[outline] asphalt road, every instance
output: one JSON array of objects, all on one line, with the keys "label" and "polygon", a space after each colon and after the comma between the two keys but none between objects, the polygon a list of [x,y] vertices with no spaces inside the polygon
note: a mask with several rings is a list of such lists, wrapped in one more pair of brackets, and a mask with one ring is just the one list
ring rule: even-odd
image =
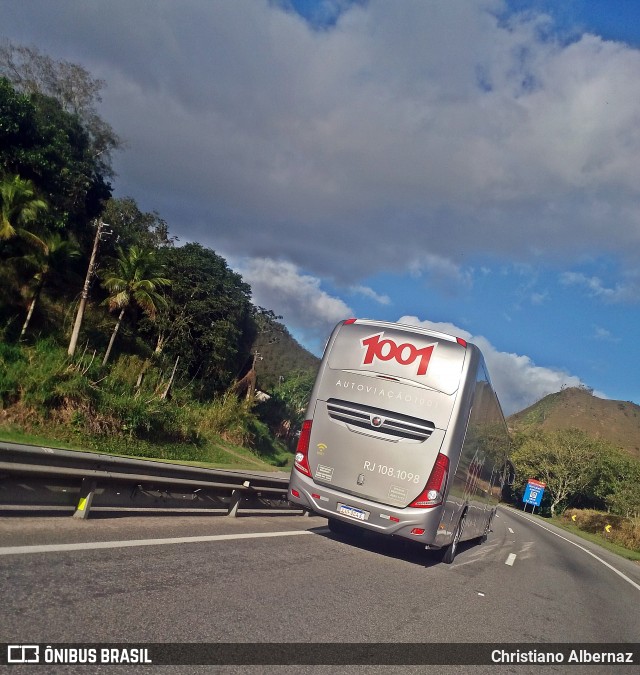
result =
[{"label": "asphalt road", "polygon": [[[640,642],[640,567],[529,516],[501,508],[488,541],[481,545],[463,544],[453,565],[444,565],[413,545],[372,536],[350,541],[328,533],[325,519],[296,516],[254,516],[231,519],[219,516],[125,517],[78,521],[68,517],[0,518],[0,643],[93,643],[238,642],[421,643],[454,642],[489,643]],[[179,672],[281,672],[284,668],[190,668]],[[539,672],[539,667],[505,666],[503,672]],[[594,670],[582,666],[575,672],[621,672],[601,665]],[[430,672],[467,672],[471,669],[432,667]],[[313,672],[349,672],[351,668],[327,667]],[[574,666],[548,667],[548,672],[572,672]],[[402,672],[428,672],[424,667],[402,668]],[[92,672],[86,667],[76,666],[74,672]],[[121,668],[108,666],[104,672],[115,673]],[[492,666],[475,672],[496,672]]]}]

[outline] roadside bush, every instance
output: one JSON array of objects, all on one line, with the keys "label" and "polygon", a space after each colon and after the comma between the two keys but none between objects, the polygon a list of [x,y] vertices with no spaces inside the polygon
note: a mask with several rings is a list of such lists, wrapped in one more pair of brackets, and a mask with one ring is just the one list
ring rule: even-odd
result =
[{"label": "roadside bush", "polygon": [[254,439],[250,429],[251,422],[255,419],[252,412],[253,401],[244,399],[240,400],[235,394],[228,392],[221,396],[216,398],[209,404],[201,405],[197,411],[198,425],[198,432],[204,435],[213,434],[222,438],[228,442],[238,445],[251,445]]},{"label": "roadside bush", "polygon": [[283,467],[287,465],[293,456],[287,449],[286,445],[272,436],[270,432],[267,424],[254,417],[250,423],[250,431],[253,439],[251,446],[261,458],[276,466]]},{"label": "roadside bush", "polygon": [[[627,518],[617,515],[593,510],[569,509],[564,512],[562,519],[566,522],[574,525],[586,532],[599,535],[606,539],[631,550],[640,551],[640,518]],[[610,532],[606,532],[606,525],[612,526]]]},{"label": "roadside bush", "polygon": [[229,443],[248,448],[262,459],[277,466],[285,466],[289,461],[291,455],[283,443],[273,438],[269,430],[268,425],[259,419],[254,412],[254,401],[239,398],[230,391],[209,404],[201,405],[197,413],[198,417],[198,432],[205,438],[218,437]]},{"label": "roadside bush", "polygon": [[4,346],[3,353],[10,356],[5,362],[8,366],[5,371],[2,397],[7,404],[19,402],[28,407],[34,408],[46,417],[50,411],[70,401],[85,402],[95,400],[96,394],[89,381],[76,369],[71,367],[66,354],[52,339],[38,341],[34,347]]},{"label": "roadside bush", "polygon": [[[151,442],[135,438],[107,436],[91,436],[86,439],[86,445],[88,449],[119,455],[162,460],[187,461],[198,461],[202,462],[217,461],[211,459],[209,450],[199,446],[180,443],[175,444],[170,442],[165,443]],[[228,457],[224,456],[223,462]]]},{"label": "roadside bush", "polygon": [[133,438],[162,441],[194,442],[198,439],[190,414],[185,409],[176,405],[170,400],[160,400],[156,398],[146,401],[144,397],[136,397],[131,393],[123,395],[116,392],[102,390],[100,394],[100,400],[97,408],[97,412],[116,419],[119,427],[120,435]]},{"label": "roadside bush", "polygon": [[[610,534],[611,540],[629,549],[636,551],[640,551],[640,518],[636,518],[632,519],[624,519],[619,530],[613,530]],[[606,538],[610,538],[608,534]]]},{"label": "roadside bush", "polygon": [[0,342],[0,409],[18,401],[20,394],[20,383],[27,359],[22,350],[16,346]]},{"label": "roadside bush", "polygon": [[110,368],[110,371],[107,379],[108,385],[112,390],[118,390],[125,393],[133,394],[138,377],[144,366],[145,360],[135,355],[120,355]]}]

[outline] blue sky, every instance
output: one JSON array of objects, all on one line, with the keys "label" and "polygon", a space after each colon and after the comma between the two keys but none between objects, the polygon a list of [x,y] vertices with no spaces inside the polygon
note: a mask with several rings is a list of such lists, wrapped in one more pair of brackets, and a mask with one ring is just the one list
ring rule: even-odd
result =
[{"label": "blue sky", "polygon": [[142,209],[159,211],[181,242],[198,241],[222,254],[252,286],[255,302],[277,312],[300,342],[318,354],[333,324],[349,315],[431,325],[476,341],[481,347],[507,414],[565,386],[586,385],[603,397],[639,402],[640,255],[640,2],[569,0],[358,0],[155,0],[110,0],[94,4],[78,0],[0,0],[0,35],[16,43],[34,45],[54,57],[80,63],[105,81],[100,112],[129,144],[116,158],[115,195],[135,197]]}]

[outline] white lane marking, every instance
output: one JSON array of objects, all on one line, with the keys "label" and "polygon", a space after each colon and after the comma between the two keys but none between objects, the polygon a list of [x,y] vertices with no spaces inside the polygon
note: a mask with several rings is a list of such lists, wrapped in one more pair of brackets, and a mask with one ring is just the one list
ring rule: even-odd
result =
[{"label": "white lane marking", "polygon": [[547,527],[524,515],[519,513],[518,511],[509,511],[509,513],[514,513],[524,518],[533,524],[538,526],[550,533],[575,546],[600,562],[630,584],[635,588],[640,591],[640,585],[635,582],[623,573],[607,562],[584,547],[557,533]]},{"label": "white lane marking", "polygon": [[509,527],[508,529],[511,534],[514,534],[514,530],[513,529]]},{"label": "white lane marking", "polygon": [[513,566],[514,563],[516,559],[516,554],[510,553],[505,563],[506,565]]},{"label": "white lane marking", "polygon": [[0,547],[0,555],[11,555],[37,553],[62,552],[85,550],[107,549],[144,546],[196,543],[205,542],[290,536],[312,534],[309,530],[295,531],[231,534],[172,538],[113,541],[103,541],[79,543],[43,545],[36,545],[5,547]]}]

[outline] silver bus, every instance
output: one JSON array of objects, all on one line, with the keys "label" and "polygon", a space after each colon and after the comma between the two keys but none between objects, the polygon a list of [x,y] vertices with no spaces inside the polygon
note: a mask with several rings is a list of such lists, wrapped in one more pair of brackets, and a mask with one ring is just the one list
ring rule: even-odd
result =
[{"label": "silver bus", "polygon": [[508,471],[508,434],[502,411],[479,349],[464,339],[414,326],[370,320],[350,319],[338,323],[328,340],[301,431],[287,496],[291,502],[328,519],[330,530],[343,535],[367,530],[420,542],[428,549],[436,549],[444,562],[453,562],[460,541],[487,538]]}]

